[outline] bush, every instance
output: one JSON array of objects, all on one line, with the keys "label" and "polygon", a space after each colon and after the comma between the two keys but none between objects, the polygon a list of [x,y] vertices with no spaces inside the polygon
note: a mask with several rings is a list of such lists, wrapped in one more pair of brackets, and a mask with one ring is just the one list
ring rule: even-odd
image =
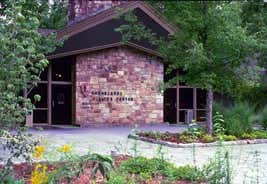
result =
[{"label": "bush", "polygon": [[200,180],[202,177],[202,172],[200,171],[195,167],[194,167],[187,165],[188,166],[183,166],[176,168],[174,168],[171,172],[173,179],[178,180],[186,180],[193,181]]},{"label": "bush", "polygon": [[233,135],[223,135],[222,138],[224,141],[233,141],[237,140],[237,137]]},{"label": "bush", "polygon": [[257,139],[267,139],[267,132],[263,131],[254,131],[253,134]]},{"label": "bush", "polygon": [[163,160],[157,158],[149,159],[148,159],[144,157],[135,157],[137,158],[132,158],[124,162],[120,165],[120,170],[127,173],[132,174],[149,173],[149,174],[158,173],[165,174],[165,171],[167,167],[172,167],[172,164],[169,163]]},{"label": "bush", "polygon": [[250,133],[245,133],[241,135],[241,139],[256,139],[256,136],[252,133],[248,134]]},{"label": "bush", "polygon": [[193,135],[190,135],[182,134],[179,136],[179,140],[183,143],[190,143],[197,142],[198,141],[198,137],[197,137]]},{"label": "bush", "polygon": [[128,176],[127,175],[116,172],[112,172],[111,171],[110,176],[109,180],[105,183],[108,184],[127,184],[125,183],[130,184],[134,184],[134,182],[132,178],[128,178],[130,177]]},{"label": "bush", "polygon": [[227,108],[221,108],[223,116],[224,116],[224,122],[223,126],[225,129],[225,133],[229,135],[233,135],[237,137],[241,137],[242,134],[247,133],[251,133],[253,129],[252,128],[254,121],[255,116],[254,109],[254,108],[247,103],[237,103],[232,106]]},{"label": "bush", "polygon": [[207,135],[204,135],[202,139],[204,143],[207,143],[214,142],[214,137],[211,135],[205,134]]},{"label": "bush", "polygon": [[149,180],[154,175],[160,174],[172,180],[189,180],[194,181],[198,180],[202,176],[201,173],[196,167],[186,166],[176,168],[174,165],[161,159],[156,158],[150,159],[149,159],[142,157],[135,157],[137,158],[132,158],[121,164],[119,169],[121,173],[134,174],[138,174],[141,178],[139,179],[145,180]]},{"label": "bush", "polygon": [[265,131],[266,129],[267,131],[267,106],[265,106],[265,107],[260,114],[260,118],[259,119],[260,123]]}]

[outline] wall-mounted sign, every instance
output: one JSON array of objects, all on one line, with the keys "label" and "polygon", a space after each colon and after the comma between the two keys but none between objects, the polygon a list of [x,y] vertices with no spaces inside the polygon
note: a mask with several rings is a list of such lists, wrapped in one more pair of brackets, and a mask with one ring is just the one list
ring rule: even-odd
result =
[{"label": "wall-mounted sign", "polygon": [[80,86],[81,93],[85,99],[89,97],[91,102],[118,102],[116,103],[123,102],[130,102],[134,101],[134,98],[130,96],[124,94],[128,92],[124,90],[108,91],[96,90],[90,90],[89,86],[85,84],[84,84]]}]

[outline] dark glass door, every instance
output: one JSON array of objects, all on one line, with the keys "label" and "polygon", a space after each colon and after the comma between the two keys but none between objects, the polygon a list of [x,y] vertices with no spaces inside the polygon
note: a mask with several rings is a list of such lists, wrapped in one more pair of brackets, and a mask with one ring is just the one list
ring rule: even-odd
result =
[{"label": "dark glass door", "polygon": [[71,108],[71,100],[72,102],[71,94],[72,90],[71,89],[71,85],[52,85],[52,123],[55,124],[71,124],[71,113],[72,115]]},{"label": "dark glass door", "polygon": [[168,88],[170,89],[166,89],[164,93],[164,122],[175,123],[177,123],[177,89],[175,88]]}]

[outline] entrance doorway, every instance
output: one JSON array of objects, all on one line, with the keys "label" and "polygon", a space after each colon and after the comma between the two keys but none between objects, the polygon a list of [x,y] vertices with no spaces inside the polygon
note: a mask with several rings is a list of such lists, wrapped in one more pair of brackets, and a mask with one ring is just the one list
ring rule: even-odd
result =
[{"label": "entrance doorway", "polygon": [[[72,94],[73,72],[73,62],[75,61],[75,57],[64,57],[66,58],[56,59],[52,60],[47,68],[41,73],[40,77],[40,81],[37,81],[37,86],[28,92],[28,96],[32,101],[35,105],[35,109],[33,111],[33,116],[32,120],[34,124],[72,124],[72,98],[73,98]],[[41,95],[41,101],[37,102],[34,101],[34,95]]]},{"label": "entrance doorway", "polygon": [[72,99],[72,90],[70,85],[52,85],[52,123],[55,124],[71,124],[71,109],[72,103],[71,105]]},{"label": "entrance doorway", "polygon": [[169,88],[165,90],[164,95],[164,122],[168,122],[172,124],[175,123],[177,123],[177,89],[175,88]]}]

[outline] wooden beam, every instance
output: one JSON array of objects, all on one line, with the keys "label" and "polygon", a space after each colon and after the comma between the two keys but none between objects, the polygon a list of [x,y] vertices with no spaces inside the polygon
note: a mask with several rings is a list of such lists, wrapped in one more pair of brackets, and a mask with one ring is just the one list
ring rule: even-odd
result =
[{"label": "wooden beam", "polygon": [[52,123],[52,63],[50,60],[50,63],[48,67],[48,77],[47,92],[47,109],[48,107],[47,116],[48,124],[51,125]]},{"label": "wooden beam", "polygon": [[193,88],[193,106],[194,112],[193,110],[194,116],[195,121],[197,117],[197,88]]},{"label": "wooden beam", "polygon": [[[179,80],[176,85],[177,95],[176,100],[177,98],[176,102],[177,100],[176,104],[178,105],[176,105],[177,123],[180,123],[180,119],[178,118],[180,118],[180,114],[178,113],[180,113],[179,108],[180,103],[178,102],[180,102],[179,95],[179,91],[180,87]],[[179,71],[177,71],[177,76],[179,76]]]}]

